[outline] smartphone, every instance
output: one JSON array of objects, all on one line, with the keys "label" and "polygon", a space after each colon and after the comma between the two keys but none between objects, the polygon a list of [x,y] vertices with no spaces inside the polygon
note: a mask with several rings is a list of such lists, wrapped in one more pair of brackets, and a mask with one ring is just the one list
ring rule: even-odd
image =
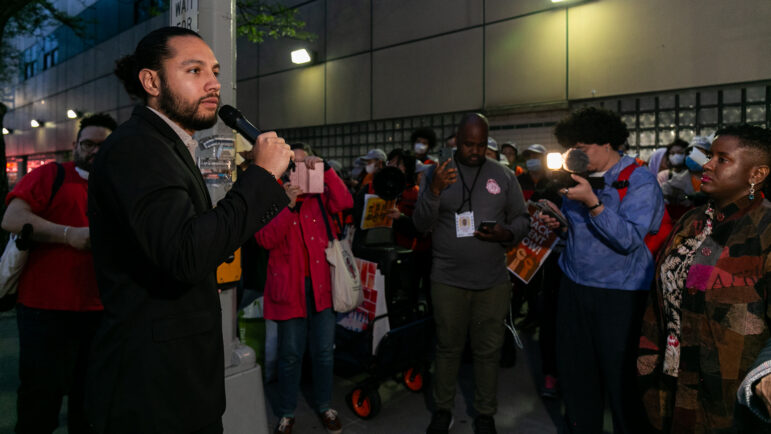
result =
[{"label": "smartphone", "polygon": [[443,163],[448,160],[452,159],[452,158],[454,154],[455,150],[454,148],[442,147],[439,151],[439,164]]},{"label": "smartphone", "polygon": [[492,231],[496,224],[496,221],[483,221],[479,224],[478,231],[481,232],[488,233],[492,232]]},{"label": "smartphone", "polygon": [[568,223],[565,217],[561,213],[554,210],[547,202],[540,201],[535,204],[539,209],[541,213],[545,214],[558,220],[560,224],[560,227],[567,227]]}]

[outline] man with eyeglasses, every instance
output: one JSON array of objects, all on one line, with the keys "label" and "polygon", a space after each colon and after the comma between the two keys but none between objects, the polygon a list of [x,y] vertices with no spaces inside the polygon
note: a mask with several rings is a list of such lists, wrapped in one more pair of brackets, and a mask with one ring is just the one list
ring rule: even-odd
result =
[{"label": "man with eyeglasses", "polygon": [[93,159],[100,145],[117,126],[116,121],[107,114],[97,114],[81,120],[73,150],[73,162],[53,162],[42,166],[25,175],[6,197],[7,208],[2,221],[2,229],[17,234],[28,223],[33,226],[32,238],[36,242],[30,253],[18,284],[17,317],[20,344],[19,361],[20,384],[17,399],[17,433],[53,432],[57,427],[63,395],[68,395],[68,433],[87,432],[83,414],[83,389],[87,353],[103,309],[97,287],[90,245],[89,224],[87,215],[88,177]]}]

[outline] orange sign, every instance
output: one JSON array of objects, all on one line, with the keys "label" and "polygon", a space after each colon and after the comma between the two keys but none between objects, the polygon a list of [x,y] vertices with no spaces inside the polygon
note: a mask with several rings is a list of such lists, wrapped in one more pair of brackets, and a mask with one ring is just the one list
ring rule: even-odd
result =
[{"label": "orange sign", "polygon": [[540,267],[551,252],[558,239],[557,234],[546,226],[537,215],[538,208],[532,203],[528,201],[528,210],[530,214],[530,230],[527,236],[516,246],[507,253],[507,260],[508,268],[512,273],[526,284],[530,281]]}]

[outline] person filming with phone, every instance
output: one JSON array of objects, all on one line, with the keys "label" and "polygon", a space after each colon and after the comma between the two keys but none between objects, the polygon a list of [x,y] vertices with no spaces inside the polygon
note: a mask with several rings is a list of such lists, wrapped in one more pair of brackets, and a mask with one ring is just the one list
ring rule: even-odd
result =
[{"label": "person filming with phone", "polygon": [[488,121],[483,115],[474,113],[462,117],[457,134],[457,150],[453,158],[440,164],[432,174],[424,178],[412,220],[419,232],[432,232],[433,262],[431,276],[431,294],[437,338],[435,374],[433,380],[433,394],[435,409],[427,433],[447,433],[452,424],[457,377],[467,336],[469,336],[473,355],[475,389],[473,407],[477,415],[474,421],[474,433],[495,433],[494,415],[496,411],[497,377],[505,329],[504,322],[511,296],[511,286],[505,260],[506,247],[520,241],[529,231],[530,221],[522,193],[513,171],[485,157],[488,135]]},{"label": "person filming with phone", "polygon": [[[613,433],[639,433],[642,410],[636,386],[636,354],[641,318],[654,273],[654,259],[645,242],[646,235],[658,231],[664,212],[663,196],[653,173],[637,166],[633,158],[619,155],[618,148],[626,142],[629,132],[617,114],[603,109],[587,108],[573,113],[555,125],[555,136],[562,146],[583,151],[588,157],[587,171],[589,178],[601,177],[604,182],[599,183],[577,175],[572,175],[575,186],[560,188],[563,199],[561,211],[568,222],[564,230],[567,244],[558,262],[564,274],[560,285],[557,312],[557,364],[565,406],[565,433],[602,433],[604,405],[607,393],[613,420]],[[554,230],[562,225],[554,217],[545,215],[541,218]],[[626,182],[618,182],[624,170],[631,171]],[[604,184],[603,188],[592,188],[599,184]]]}]

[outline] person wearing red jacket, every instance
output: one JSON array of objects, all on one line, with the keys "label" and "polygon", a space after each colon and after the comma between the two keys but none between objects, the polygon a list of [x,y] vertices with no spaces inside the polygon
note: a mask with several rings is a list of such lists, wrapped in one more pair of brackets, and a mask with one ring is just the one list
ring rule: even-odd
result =
[{"label": "person wearing red jacket", "polygon": [[[315,405],[325,429],[331,433],[341,433],[341,425],[336,411],[329,407],[332,388],[335,315],[332,304],[330,269],[324,253],[329,241],[324,220],[331,214],[353,207],[353,199],[342,181],[331,167],[325,164],[324,179],[324,194],[302,194],[300,187],[287,183],[283,184],[291,203],[255,235],[258,244],[270,251],[264,298],[264,318],[278,322],[278,381],[279,395],[276,413],[280,419],[275,433],[291,433],[299,389],[304,352],[306,347],[310,349]],[[324,161],[314,155],[307,145],[299,143],[291,146],[295,154],[295,161],[310,168]]]}]

